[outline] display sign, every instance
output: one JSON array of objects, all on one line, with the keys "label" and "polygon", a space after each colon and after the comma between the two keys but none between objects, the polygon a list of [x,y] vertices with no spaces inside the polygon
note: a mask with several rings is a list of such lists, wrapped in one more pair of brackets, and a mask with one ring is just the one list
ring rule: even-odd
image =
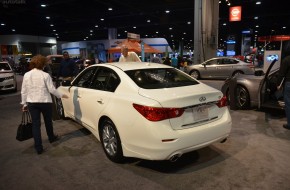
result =
[{"label": "display sign", "polygon": [[236,6],[234,7],[230,7],[229,10],[229,20],[230,22],[235,21],[241,21],[241,19],[242,7],[240,6]]},{"label": "display sign", "polygon": [[129,39],[133,39],[140,40],[140,35],[139,34],[129,33],[128,31],[127,36]]}]

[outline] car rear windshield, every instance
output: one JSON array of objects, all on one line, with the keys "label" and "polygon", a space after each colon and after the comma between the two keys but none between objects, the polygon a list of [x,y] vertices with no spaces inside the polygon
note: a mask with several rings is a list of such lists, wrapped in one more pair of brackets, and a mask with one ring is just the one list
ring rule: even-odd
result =
[{"label": "car rear windshield", "polygon": [[6,71],[11,70],[10,65],[9,67],[8,63],[1,63],[0,66],[0,71]]},{"label": "car rear windshield", "polygon": [[197,81],[192,78],[181,71],[171,68],[156,68],[152,69],[149,69],[131,70],[124,72],[140,87],[146,89],[152,89],[169,88],[187,86],[199,84]]}]

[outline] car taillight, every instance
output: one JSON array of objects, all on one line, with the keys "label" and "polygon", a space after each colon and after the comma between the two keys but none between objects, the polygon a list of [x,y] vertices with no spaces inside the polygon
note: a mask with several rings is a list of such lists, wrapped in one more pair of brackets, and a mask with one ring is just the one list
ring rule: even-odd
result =
[{"label": "car taillight", "polygon": [[223,107],[227,106],[227,97],[225,96],[223,96],[217,103],[216,105],[220,108]]},{"label": "car taillight", "polygon": [[159,121],[167,119],[179,117],[184,113],[184,109],[180,108],[166,108],[152,107],[135,104],[133,104],[133,107],[143,116],[150,121]]}]

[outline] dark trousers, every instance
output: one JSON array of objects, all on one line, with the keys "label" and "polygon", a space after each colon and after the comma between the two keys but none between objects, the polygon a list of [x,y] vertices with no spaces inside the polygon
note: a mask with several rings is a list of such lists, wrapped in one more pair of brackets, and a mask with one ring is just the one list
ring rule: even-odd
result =
[{"label": "dark trousers", "polygon": [[52,121],[52,103],[28,103],[28,108],[32,118],[33,132],[34,141],[35,145],[34,145],[36,150],[38,151],[43,149],[42,143],[41,132],[41,113],[42,113],[44,120],[46,131],[47,135],[50,140],[54,138],[53,126]]},{"label": "dark trousers", "polygon": [[286,81],[284,85],[284,95],[283,95],[285,103],[285,109],[287,121],[287,127],[290,128],[290,81]]}]

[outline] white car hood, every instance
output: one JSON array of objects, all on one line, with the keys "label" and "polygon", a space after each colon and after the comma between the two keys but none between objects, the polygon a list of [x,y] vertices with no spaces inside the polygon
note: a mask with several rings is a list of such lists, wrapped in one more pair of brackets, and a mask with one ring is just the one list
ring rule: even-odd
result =
[{"label": "white car hood", "polygon": [[171,88],[155,89],[144,89],[140,88],[139,93],[139,94],[143,96],[157,101],[164,107],[172,107],[179,108],[191,106],[201,104],[217,101],[222,98],[222,93],[218,90],[206,85],[202,83],[200,83],[200,84],[188,86]]}]

